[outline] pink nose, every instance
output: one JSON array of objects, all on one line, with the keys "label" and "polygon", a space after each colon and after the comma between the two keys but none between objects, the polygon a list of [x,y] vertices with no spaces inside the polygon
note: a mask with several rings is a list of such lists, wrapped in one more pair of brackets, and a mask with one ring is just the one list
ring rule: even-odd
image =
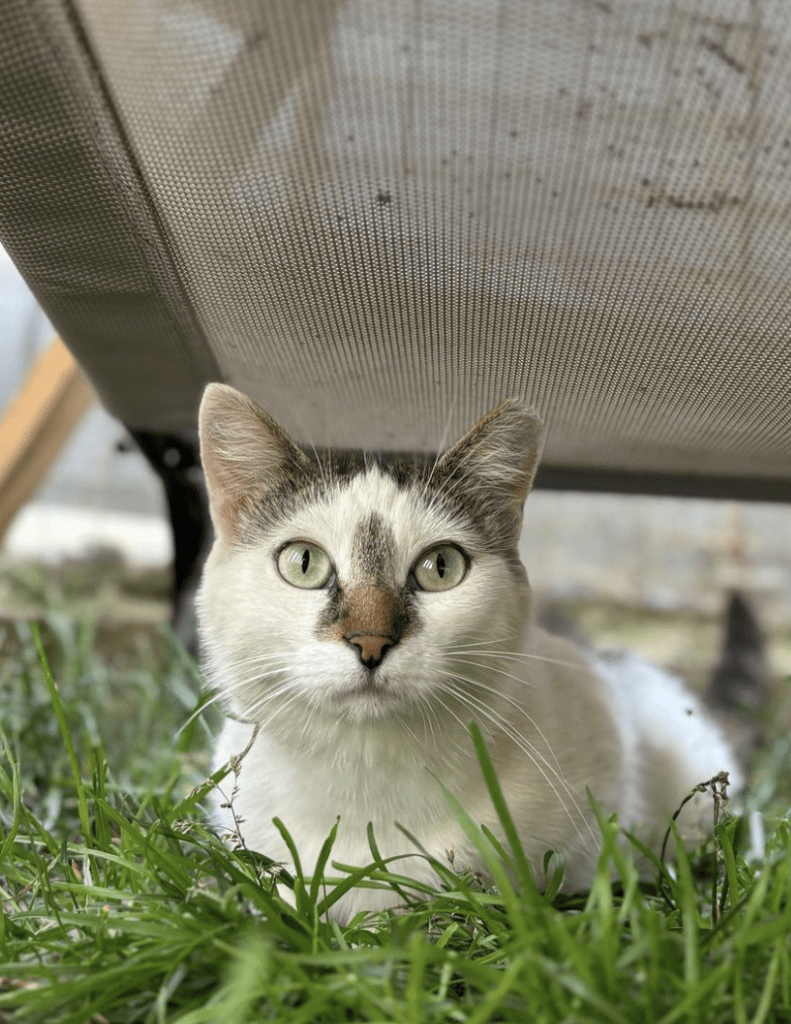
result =
[{"label": "pink nose", "polygon": [[388,648],[394,645],[395,641],[391,637],[380,635],[347,635],[344,639],[357,649],[360,660],[369,669],[374,668],[380,664]]}]

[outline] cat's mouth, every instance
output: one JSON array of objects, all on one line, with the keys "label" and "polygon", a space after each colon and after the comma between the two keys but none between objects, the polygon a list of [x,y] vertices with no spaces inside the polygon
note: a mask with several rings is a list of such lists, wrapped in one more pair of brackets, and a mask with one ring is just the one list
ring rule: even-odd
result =
[{"label": "cat's mouth", "polygon": [[379,668],[370,669],[364,668],[334,694],[336,704],[340,704],[345,714],[357,710],[364,718],[374,713],[378,716],[398,703],[387,676]]},{"label": "cat's mouth", "polygon": [[347,693],[351,695],[369,696],[384,699],[388,689],[387,680],[383,673],[377,668],[372,669],[364,668],[358,675],[351,688]]}]

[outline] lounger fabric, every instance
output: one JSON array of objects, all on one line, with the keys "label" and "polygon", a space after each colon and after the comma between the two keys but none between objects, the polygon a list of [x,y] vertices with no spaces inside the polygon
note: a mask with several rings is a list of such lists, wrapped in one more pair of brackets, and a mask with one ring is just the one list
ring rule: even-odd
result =
[{"label": "lounger fabric", "polygon": [[387,449],[434,449],[508,394],[526,397],[548,419],[547,473],[585,486],[664,478],[669,490],[706,492],[706,480],[724,480],[723,490],[766,497],[791,496],[791,7],[783,0],[135,0],[6,0],[0,7],[0,237],[62,336],[86,368],[109,409],[137,430],[174,431],[192,428],[203,383],[220,378],[250,393],[304,442]]}]

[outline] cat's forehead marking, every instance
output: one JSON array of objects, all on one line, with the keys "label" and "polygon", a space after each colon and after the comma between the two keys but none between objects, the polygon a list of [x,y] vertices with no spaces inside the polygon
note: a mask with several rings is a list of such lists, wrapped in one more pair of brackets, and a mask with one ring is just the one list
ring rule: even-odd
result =
[{"label": "cat's forehead marking", "polygon": [[396,540],[393,532],[378,512],[372,511],[359,521],[355,530],[352,543],[352,557],[356,570],[363,576],[380,585],[389,582],[394,574],[394,569],[396,554]]}]

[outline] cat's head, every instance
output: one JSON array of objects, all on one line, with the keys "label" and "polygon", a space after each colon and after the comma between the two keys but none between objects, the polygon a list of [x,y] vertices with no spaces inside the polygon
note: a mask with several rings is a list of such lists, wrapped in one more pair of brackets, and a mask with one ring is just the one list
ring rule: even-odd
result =
[{"label": "cat's head", "polygon": [[202,639],[210,676],[223,688],[233,709],[248,719],[272,724],[328,714],[341,720],[371,721],[410,711],[425,715],[426,702],[443,699],[460,678],[486,675],[487,658],[518,647],[528,617],[529,588],[517,551],[523,507],[539,461],[541,421],[518,401],[503,402],[438,459],[419,457],[396,460],[353,454],[315,454],[298,447],[269,415],[235,389],[214,383],[206,389],[200,412],[201,451],[217,539],[205,569],[198,605]]}]

